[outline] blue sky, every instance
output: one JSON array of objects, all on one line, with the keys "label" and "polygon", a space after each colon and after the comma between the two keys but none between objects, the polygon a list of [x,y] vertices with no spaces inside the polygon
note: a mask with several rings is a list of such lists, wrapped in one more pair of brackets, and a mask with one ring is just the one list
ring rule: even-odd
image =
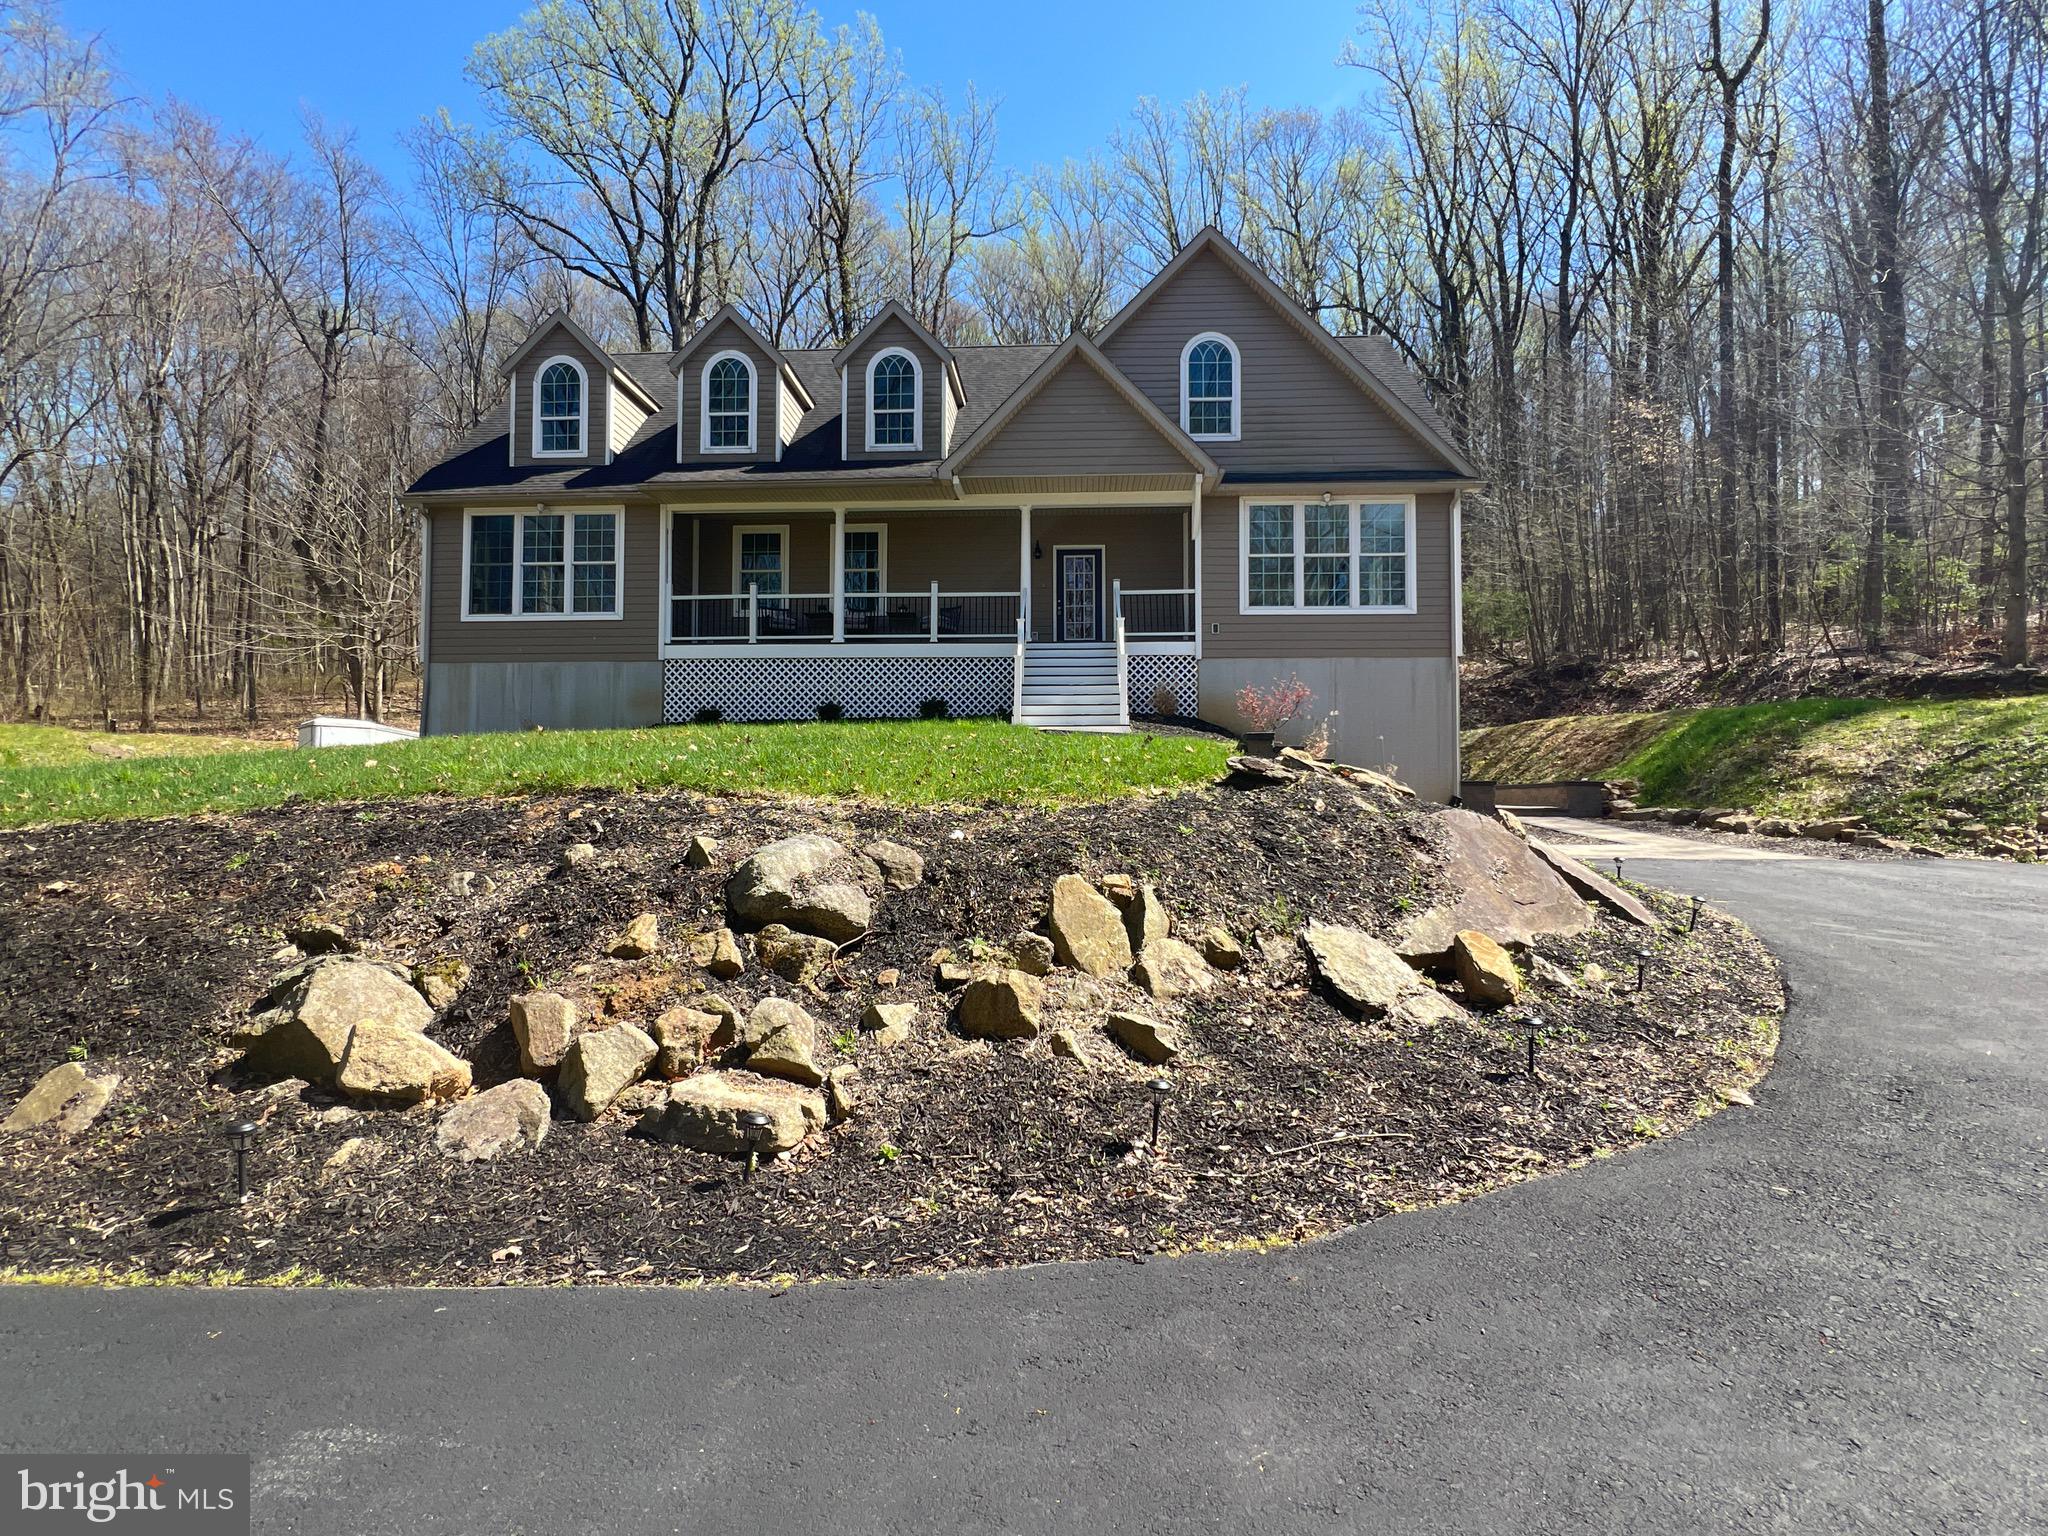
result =
[{"label": "blue sky", "polygon": [[[1357,22],[1351,0],[1204,0],[1135,4],[1122,0],[1043,0],[1029,8],[942,0],[878,0],[864,7],[828,0],[819,10],[833,25],[869,9],[917,83],[939,83],[956,95],[970,80],[1003,100],[1001,158],[1015,166],[1055,160],[1101,144],[1141,94],[1172,100],[1244,84],[1257,105],[1330,107],[1354,100],[1364,82],[1360,72],[1333,63]],[[472,120],[476,114],[461,71],[474,41],[513,22],[525,7],[513,0],[62,0],[70,29],[103,34],[137,95],[178,97],[280,151],[296,147],[302,105],[358,132],[362,151],[389,171],[401,169],[393,135],[440,105]]]}]

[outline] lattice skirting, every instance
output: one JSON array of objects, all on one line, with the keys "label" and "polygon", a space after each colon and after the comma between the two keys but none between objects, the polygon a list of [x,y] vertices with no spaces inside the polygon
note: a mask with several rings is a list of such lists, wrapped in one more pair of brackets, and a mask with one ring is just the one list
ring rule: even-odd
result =
[{"label": "lattice skirting", "polygon": [[1134,654],[1128,657],[1128,693],[1129,709],[1132,715],[1156,715],[1163,712],[1156,707],[1155,695],[1162,686],[1172,690],[1176,706],[1170,713],[1193,719],[1198,713],[1198,661],[1194,656]]},{"label": "lattice skirting", "polygon": [[[838,703],[848,719],[917,717],[927,699],[942,698],[955,716],[1007,716],[1012,705],[1013,661],[1008,657],[792,657],[669,659],[663,663],[664,719],[669,723],[689,723],[702,708],[715,708],[731,721],[812,720],[820,703]],[[1193,678],[1191,662],[1188,687],[1192,695]]]}]

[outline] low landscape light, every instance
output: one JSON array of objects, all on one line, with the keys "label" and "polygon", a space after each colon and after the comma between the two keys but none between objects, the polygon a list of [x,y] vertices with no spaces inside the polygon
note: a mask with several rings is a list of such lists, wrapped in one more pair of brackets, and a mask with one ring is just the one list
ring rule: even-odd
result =
[{"label": "low landscape light", "polygon": [[1641,992],[1646,989],[1646,978],[1648,964],[1652,957],[1652,952],[1646,948],[1636,951],[1636,991]]},{"label": "low landscape light", "polygon": [[253,1144],[260,1126],[255,1121],[239,1120],[226,1124],[223,1133],[234,1153],[236,1182],[238,1199],[244,1203],[250,1198],[247,1174],[247,1155]]},{"label": "low landscape light", "polygon": [[1701,910],[1701,898],[1695,893],[1691,898],[1691,905],[1687,931],[1690,933],[1696,930]]},{"label": "low landscape light", "polygon": [[1525,1016],[1523,1022],[1525,1033],[1527,1073],[1531,1080],[1540,1080],[1537,1057],[1539,1035],[1545,1022],[1540,1014],[1531,1012]]},{"label": "low landscape light", "polygon": [[1151,1098],[1151,1147],[1156,1151],[1160,1140],[1162,1112],[1166,1100],[1172,1089],[1171,1079],[1161,1076],[1150,1080],[1147,1085]]},{"label": "low landscape light", "polygon": [[764,1111],[750,1109],[739,1112],[736,1118],[746,1143],[747,1151],[745,1178],[750,1181],[757,1169],[767,1134],[772,1125],[772,1117]]},{"label": "low landscape light", "polygon": [[1620,856],[1615,856],[1613,860],[1614,879],[1617,884],[1622,882],[1623,861]]}]

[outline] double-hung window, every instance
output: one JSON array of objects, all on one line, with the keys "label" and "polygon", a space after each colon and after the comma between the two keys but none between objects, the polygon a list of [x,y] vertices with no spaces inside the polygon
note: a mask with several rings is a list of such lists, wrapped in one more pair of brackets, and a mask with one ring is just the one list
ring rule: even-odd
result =
[{"label": "double-hung window", "polygon": [[850,526],[845,529],[842,573],[845,613],[850,617],[870,617],[877,611],[879,598],[885,589],[886,529],[883,525]]},{"label": "double-hung window", "polygon": [[754,446],[754,373],[751,363],[737,352],[720,355],[707,365],[703,377],[704,401],[703,446],[706,452],[751,452]]},{"label": "double-hung window", "polygon": [[585,452],[588,404],[585,375],[580,365],[563,357],[544,363],[537,376],[534,452],[539,455],[577,456]]},{"label": "double-hung window", "polygon": [[1212,332],[1196,336],[1185,345],[1182,356],[1181,425],[1196,440],[1230,441],[1239,439],[1241,422],[1241,362],[1235,345],[1228,337]]},{"label": "double-hung window", "polygon": [[763,600],[785,593],[786,557],[788,533],[785,527],[743,527],[735,529],[734,560],[735,592],[743,597],[754,588]]},{"label": "double-hung window", "polygon": [[868,432],[868,448],[920,448],[920,378],[917,363],[905,352],[893,351],[879,355],[870,368],[870,402]]},{"label": "double-hung window", "polygon": [[618,511],[582,512],[472,513],[467,518],[465,558],[464,618],[618,618],[621,542]]},{"label": "double-hung window", "polygon": [[1414,613],[1415,503],[1409,496],[1352,501],[1246,501],[1241,512],[1241,613],[1346,611],[1368,613]]}]

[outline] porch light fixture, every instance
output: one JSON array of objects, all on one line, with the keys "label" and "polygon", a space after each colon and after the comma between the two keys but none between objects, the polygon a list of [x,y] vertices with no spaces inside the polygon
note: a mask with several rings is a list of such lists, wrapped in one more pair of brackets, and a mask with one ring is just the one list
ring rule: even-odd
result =
[{"label": "porch light fixture", "polygon": [[226,1124],[223,1133],[234,1153],[237,1194],[239,1202],[245,1203],[250,1199],[247,1172],[247,1155],[254,1142],[259,1126],[255,1121],[239,1120]]},{"label": "porch light fixture", "polygon": [[1035,560],[1043,560],[1043,554],[1042,543],[1035,538],[1032,545],[1032,558]]},{"label": "porch light fixture", "polygon": [[747,1154],[744,1178],[750,1182],[757,1169],[762,1149],[772,1122],[771,1115],[759,1110],[742,1110],[736,1117],[747,1146]]},{"label": "porch light fixture", "polygon": [[1538,1066],[1538,1038],[1544,1023],[1543,1017],[1535,1012],[1525,1015],[1523,1022],[1525,1037],[1527,1075],[1533,1081],[1541,1081]]},{"label": "porch light fixture", "polygon": [[1161,1120],[1164,1104],[1172,1088],[1171,1080],[1162,1076],[1150,1080],[1146,1085],[1151,1097],[1151,1127],[1150,1146],[1155,1153],[1160,1142]]},{"label": "porch light fixture", "polygon": [[1330,492],[1326,491],[1321,494],[1321,503],[1326,506],[1331,503],[1332,497]]}]

